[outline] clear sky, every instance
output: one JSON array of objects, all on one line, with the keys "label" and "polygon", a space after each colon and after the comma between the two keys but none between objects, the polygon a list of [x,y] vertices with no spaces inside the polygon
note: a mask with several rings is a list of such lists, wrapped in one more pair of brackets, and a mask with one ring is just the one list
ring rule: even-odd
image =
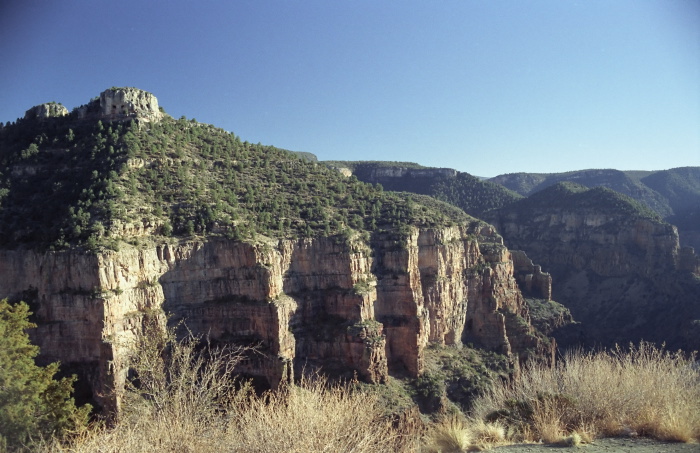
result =
[{"label": "clear sky", "polygon": [[322,160],[376,160],[411,161],[430,166],[449,167],[484,177],[513,172],[556,172],[588,168],[655,169],[700,165],[700,0],[466,0],[410,1],[252,0],[246,1],[184,0],[0,0],[0,121],[13,121],[34,105],[51,101],[62,102],[70,111],[111,86],[134,86],[154,93],[167,112],[176,118],[183,115],[233,131],[244,140],[314,153]]}]

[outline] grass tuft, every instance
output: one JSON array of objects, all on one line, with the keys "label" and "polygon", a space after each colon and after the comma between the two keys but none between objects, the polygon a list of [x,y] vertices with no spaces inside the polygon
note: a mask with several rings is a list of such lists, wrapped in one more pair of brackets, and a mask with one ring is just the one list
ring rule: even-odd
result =
[{"label": "grass tuft", "polygon": [[471,445],[472,433],[464,420],[454,415],[443,419],[434,425],[427,435],[426,444],[426,451],[430,453],[459,453],[468,451]]}]

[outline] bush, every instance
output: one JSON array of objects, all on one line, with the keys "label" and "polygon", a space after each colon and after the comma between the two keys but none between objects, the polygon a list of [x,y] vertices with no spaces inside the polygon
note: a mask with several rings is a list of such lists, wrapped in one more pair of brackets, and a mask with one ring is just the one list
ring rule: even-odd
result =
[{"label": "bush", "polygon": [[472,437],[469,427],[463,420],[456,416],[450,416],[435,424],[427,435],[426,450],[430,453],[457,453],[466,452],[471,445]]},{"label": "bush", "polygon": [[277,451],[294,452],[332,451],[337,452],[415,451],[416,436],[406,435],[392,427],[391,420],[385,417],[375,395],[352,390],[351,386],[330,384],[322,378],[304,379],[297,385],[287,385],[259,396],[247,384],[235,381],[231,373],[240,359],[242,351],[220,350],[200,344],[191,336],[177,342],[171,330],[159,330],[157,322],[152,322],[131,346],[135,352],[129,363],[134,375],[122,394],[122,411],[113,427],[100,427],[68,445],[52,444],[53,451],[90,452],[214,452],[223,451],[244,453]]}]

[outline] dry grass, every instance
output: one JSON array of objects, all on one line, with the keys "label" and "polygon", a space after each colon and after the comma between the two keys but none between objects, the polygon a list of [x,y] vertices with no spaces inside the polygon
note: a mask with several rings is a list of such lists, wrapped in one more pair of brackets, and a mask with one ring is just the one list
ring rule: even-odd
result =
[{"label": "dry grass", "polygon": [[597,435],[612,436],[636,433],[668,441],[692,442],[700,439],[700,375],[693,357],[688,358],[679,353],[666,352],[646,343],[625,352],[619,349],[611,352],[585,353],[579,351],[567,355],[562,363],[552,369],[543,365],[533,365],[525,369],[516,382],[499,384],[475,403],[476,416],[489,420],[499,420],[516,427],[525,440],[542,440],[549,443],[563,442],[575,432],[583,443]]},{"label": "dry grass", "polygon": [[252,398],[238,405],[229,417],[228,440],[229,450],[235,452],[267,452],[274,451],[297,452],[338,452],[411,451],[415,440],[409,436],[403,436],[393,428],[390,420],[384,418],[376,396],[360,392],[352,392],[346,385],[330,385],[322,378],[302,380],[299,385],[286,387],[261,398]]},{"label": "dry grass", "polygon": [[507,439],[505,426],[498,422],[485,422],[482,420],[470,421],[469,429],[472,433],[474,443],[479,446],[485,447],[489,447],[505,443]]},{"label": "dry grass", "polygon": [[433,425],[429,430],[424,440],[425,446],[422,451],[433,453],[451,453],[487,450],[507,443],[507,439],[505,426],[497,422],[492,423],[481,420],[467,420],[454,415],[444,418]]},{"label": "dry grass", "polygon": [[472,434],[468,426],[464,420],[454,415],[442,419],[432,427],[427,436],[425,451],[432,453],[455,453],[466,452],[472,444]]},{"label": "dry grass", "polygon": [[419,429],[409,423],[398,426],[386,417],[375,394],[353,390],[353,386],[332,384],[319,376],[258,396],[246,385],[236,383],[230,374],[241,352],[201,348],[193,337],[177,343],[171,334],[153,331],[138,339],[140,353],[131,358],[130,366],[137,371],[138,380],[124,388],[122,412],[112,427],[96,426],[68,444],[55,443],[44,449],[55,452],[225,452],[244,453],[277,451],[292,452],[460,452],[486,449],[512,441],[540,441],[573,446],[590,442],[596,435],[646,435],[665,440],[688,442],[700,439],[700,373],[693,360],[643,344],[629,352],[593,353],[572,353],[555,369],[537,365],[525,368],[517,382],[500,384],[475,402],[475,412],[471,421],[451,415],[434,424],[428,431],[421,451]]},{"label": "dry grass", "polygon": [[351,386],[330,384],[322,378],[306,379],[300,383],[258,396],[246,385],[236,385],[230,374],[240,355],[236,352],[199,348],[193,338],[177,343],[171,335],[152,331],[138,339],[141,353],[130,363],[139,376],[138,385],[127,385],[123,395],[123,410],[113,427],[97,426],[69,444],[55,443],[46,449],[55,452],[179,452],[238,452],[242,453],[282,451],[287,452],[404,452],[416,450],[418,435],[412,432],[404,433],[385,418],[375,395],[353,391]]}]

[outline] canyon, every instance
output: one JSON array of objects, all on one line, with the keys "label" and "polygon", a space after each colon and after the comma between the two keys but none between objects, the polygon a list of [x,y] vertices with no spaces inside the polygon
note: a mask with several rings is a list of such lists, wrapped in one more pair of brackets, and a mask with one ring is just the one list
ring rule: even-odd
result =
[{"label": "canyon", "polygon": [[[406,163],[349,162],[344,165],[352,169],[355,176],[369,183],[381,182],[385,187],[437,196],[492,224],[510,249],[524,251],[552,280],[551,292],[544,299],[553,299],[570,309],[575,322],[550,331],[561,347],[612,347],[646,340],[689,351],[700,349],[700,257],[695,253],[693,233],[698,227],[691,207],[697,206],[698,168],[692,167],[655,172],[622,172],[614,170],[591,170],[561,174],[521,174],[505,175],[483,182],[468,174],[447,172],[443,169],[413,169]],[[518,259],[515,251],[517,261],[534,277],[537,273],[534,265]],[[511,192],[511,197],[495,182],[502,182],[526,197]],[[681,220],[682,229],[664,220]],[[335,168],[344,163],[333,162]]]},{"label": "canyon", "polygon": [[137,336],[151,326],[189,332],[214,346],[247,348],[235,372],[252,379],[258,389],[273,388],[317,371],[335,378],[383,385],[395,378],[411,383],[436,372],[427,366],[436,347],[477,350],[505,358],[510,376],[518,373],[521,364],[533,359],[554,362],[557,346],[605,346],[644,339],[682,348],[699,348],[698,278],[699,260],[691,247],[680,247],[677,229],[613,190],[555,185],[525,198],[497,184],[449,169],[430,169],[413,164],[318,162],[280,149],[247,143],[228,132],[184,118],[175,120],[163,112],[154,95],[132,88],[112,88],[70,113],[59,104],[45,104],[28,110],[24,119],[0,129],[0,208],[0,298],[29,302],[37,328],[29,334],[40,349],[39,363],[61,362],[63,373],[77,373],[81,400],[95,402],[108,410],[120,408],[115,390],[123,387]]}]

